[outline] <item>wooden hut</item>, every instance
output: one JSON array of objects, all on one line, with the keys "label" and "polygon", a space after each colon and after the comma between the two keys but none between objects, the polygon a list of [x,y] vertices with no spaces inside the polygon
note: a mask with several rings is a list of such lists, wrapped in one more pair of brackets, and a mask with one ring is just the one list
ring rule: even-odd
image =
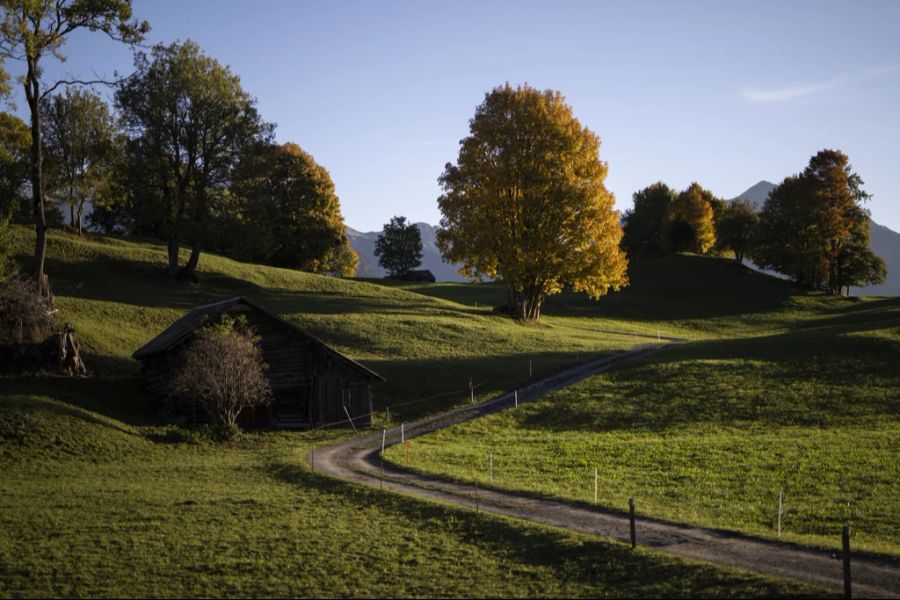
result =
[{"label": "wooden hut", "polygon": [[133,354],[133,358],[141,362],[144,385],[150,393],[161,400],[167,401],[172,395],[170,384],[181,347],[192,339],[196,330],[208,324],[215,323],[225,315],[235,318],[243,316],[259,339],[266,368],[264,372],[272,388],[273,400],[269,406],[242,413],[239,421],[246,428],[269,427],[307,427],[342,422],[348,427],[351,420],[355,427],[368,426],[371,421],[371,385],[384,380],[381,376],[273,313],[243,297],[237,297],[194,308]]}]

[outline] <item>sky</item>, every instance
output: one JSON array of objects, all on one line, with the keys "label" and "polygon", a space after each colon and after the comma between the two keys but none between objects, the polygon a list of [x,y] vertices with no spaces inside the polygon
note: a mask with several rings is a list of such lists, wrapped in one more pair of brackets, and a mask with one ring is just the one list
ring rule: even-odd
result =
[{"label": "sky", "polygon": [[[134,0],[134,14],[152,25],[147,44],[190,39],[240,77],[244,88],[257,99],[262,117],[277,124],[276,139],[298,143],[332,174],[347,225],[362,231],[379,230],[394,214],[436,225],[440,219],[438,178],[447,162],[456,162],[459,140],[468,134],[468,122],[488,91],[505,82],[561,91],[577,118],[601,138],[601,157],[610,167],[606,185],[615,195],[618,210],[630,208],[632,192],[660,180],[680,190],[695,180],[724,199],[734,197],[760,180],[776,182],[802,170],[818,149],[835,148],[845,152],[873,198],[867,203],[875,221],[900,232],[900,2],[830,2],[824,1],[754,2],[536,2],[338,1]],[[107,76],[132,72],[132,50],[99,34],[79,33],[67,40],[65,65],[47,61],[47,79],[63,74]],[[26,106],[21,96],[15,100],[20,114]]]}]

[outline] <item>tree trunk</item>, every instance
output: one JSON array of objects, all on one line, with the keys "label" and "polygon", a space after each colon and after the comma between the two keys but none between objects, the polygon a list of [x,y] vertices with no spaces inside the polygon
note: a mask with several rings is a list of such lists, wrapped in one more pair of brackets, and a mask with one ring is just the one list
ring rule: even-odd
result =
[{"label": "tree trunk", "polygon": [[200,244],[194,244],[192,247],[191,254],[188,261],[179,273],[179,278],[193,281],[197,280],[195,272],[198,265],[201,249]]},{"label": "tree trunk", "polygon": [[170,234],[167,245],[168,261],[168,268],[167,270],[169,277],[173,278],[177,277],[178,273],[179,245],[174,235],[175,234]]},{"label": "tree trunk", "polygon": [[77,204],[76,216],[77,220],[77,233],[80,237],[83,233],[82,224],[83,213],[84,209],[84,200],[79,200]]},{"label": "tree trunk", "polygon": [[522,321],[539,321],[543,295],[537,286],[531,286],[521,291],[513,291],[515,302],[514,311],[514,315]]},{"label": "tree trunk", "polygon": [[32,165],[31,174],[32,193],[36,235],[34,256],[33,277],[38,287],[40,296],[50,297],[49,280],[44,273],[47,239],[47,226],[44,208],[42,162],[42,152],[40,106],[40,94],[36,59],[29,57],[27,61],[27,74],[24,84],[27,100],[31,114],[31,133],[32,137],[31,152]]}]

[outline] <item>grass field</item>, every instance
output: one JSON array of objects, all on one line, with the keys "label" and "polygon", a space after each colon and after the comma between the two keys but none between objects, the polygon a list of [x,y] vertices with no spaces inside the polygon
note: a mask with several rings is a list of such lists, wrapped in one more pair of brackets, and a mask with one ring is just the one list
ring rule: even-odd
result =
[{"label": "grass field", "polygon": [[[658,555],[559,531],[360,488],[314,474],[302,461],[309,448],[349,435],[344,431],[253,433],[228,444],[213,444],[199,433],[159,424],[142,398],[130,353],[194,305],[240,293],[265,304],[386,375],[390,382],[375,389],[379,406],[394,405],[392,413],[406,419],[468,400],[466,392],[405,406],[399,404],[465,385],[469,377],[486,384],[478,389],[481,396],[528,381],[527,362],[533,360],[535,377],[575,361],[633,345],[635,337],[553,326],[525,327],[476,307],[407,290],[242,264],[207,255],[201,259],[201,284],[171,283],[162,276],[163,248],[157,244],[106,239],[85,240],[54,232],[50,238],[48,270],[63,318],[74,323],[86,350],[92,378],[0,377],[0,597],[80,596],[404,596],[549,596],[794,597],[820,593],[807,587]],[[21,253],[28,252],[29,234],[17,229]],[[464,294],[481,293],[481,287],[460,286]],[[604,319],[622,329],[634,323]]]},{"label": "grass field", "polygon": [[[701,337],[741,333],[730,339],[703,339],[674,346],[644,361],[596,376],[525,407],[416,439],[412,451],[417,470],[488,484],[488,454],[493,451],[496,487],[587,502],[594,502],[594,472],[597,468],[599,504],[625,510],[629,496],[636,498],[639,514],[775,538],[777,495],[784,493],[783,539],[834,548],[839,546],[841,525],[851,523],[855,548],[900,556],[900,299],[846,300],[796,295],[787,307],[758,318],[759,329],[752,328],[752,317],[720,322],[719,332],[708,326]],[[404,462],[400,448],[391,448],[387,456],[398,464]]]}]

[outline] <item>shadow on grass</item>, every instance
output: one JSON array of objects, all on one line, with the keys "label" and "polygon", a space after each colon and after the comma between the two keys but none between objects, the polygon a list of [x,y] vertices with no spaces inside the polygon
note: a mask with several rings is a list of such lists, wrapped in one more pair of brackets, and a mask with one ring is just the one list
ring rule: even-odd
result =
[{"label": "shadow on grass", "polygon": [[97,377],[77,378],[46,376],[34,377],[5,377],[0,380],[1,391],[0,397],[15,395],[30,396],[46,396],[84,410],[94,412],[133,425],[143,425],[155,422],[155,414],[142,392],[138,377]]},{"label": "shadow on grass", "polygon": [[[802,595],[802,586],[765,580],[753,576],[724,571],[711,566],[690,563],[644,552],[634,552],[622,544],[592,539],[538,526],[519,524],[513,520],[356,486],[316,474],[292,464],[271,463],[266,470],[278,481],[307,489],[316,489],[337,504],[364,512],[374,508],[407,521],[421,532],[441,536],[451,536],[460,543],[479,547],[491,555],[536,568],[551,570],[559,580],[586,583],[618,596],[717,597],[757,595],[764,596]],[[529,575],[527,570],[518,575]]]},{"label": "shadow on grass", "polygon": [[636,363],[613,370],[594,382],[588,381],[529,409],[521,418],[523,426],[556,431],[604,431],[635,429],[660,431],[681,425],[709,424],[743,426],[750,422],[771,425],[826,426],[849,419],[898,418],[900,411],[895,392],[900,388],[900,372],[897,368],[897,358],[900,354],[900,335],[895,338],[850,335],[883,329],[883,322],[865,322],[832,328],[722,341],[698,341],[675,346]]}]

